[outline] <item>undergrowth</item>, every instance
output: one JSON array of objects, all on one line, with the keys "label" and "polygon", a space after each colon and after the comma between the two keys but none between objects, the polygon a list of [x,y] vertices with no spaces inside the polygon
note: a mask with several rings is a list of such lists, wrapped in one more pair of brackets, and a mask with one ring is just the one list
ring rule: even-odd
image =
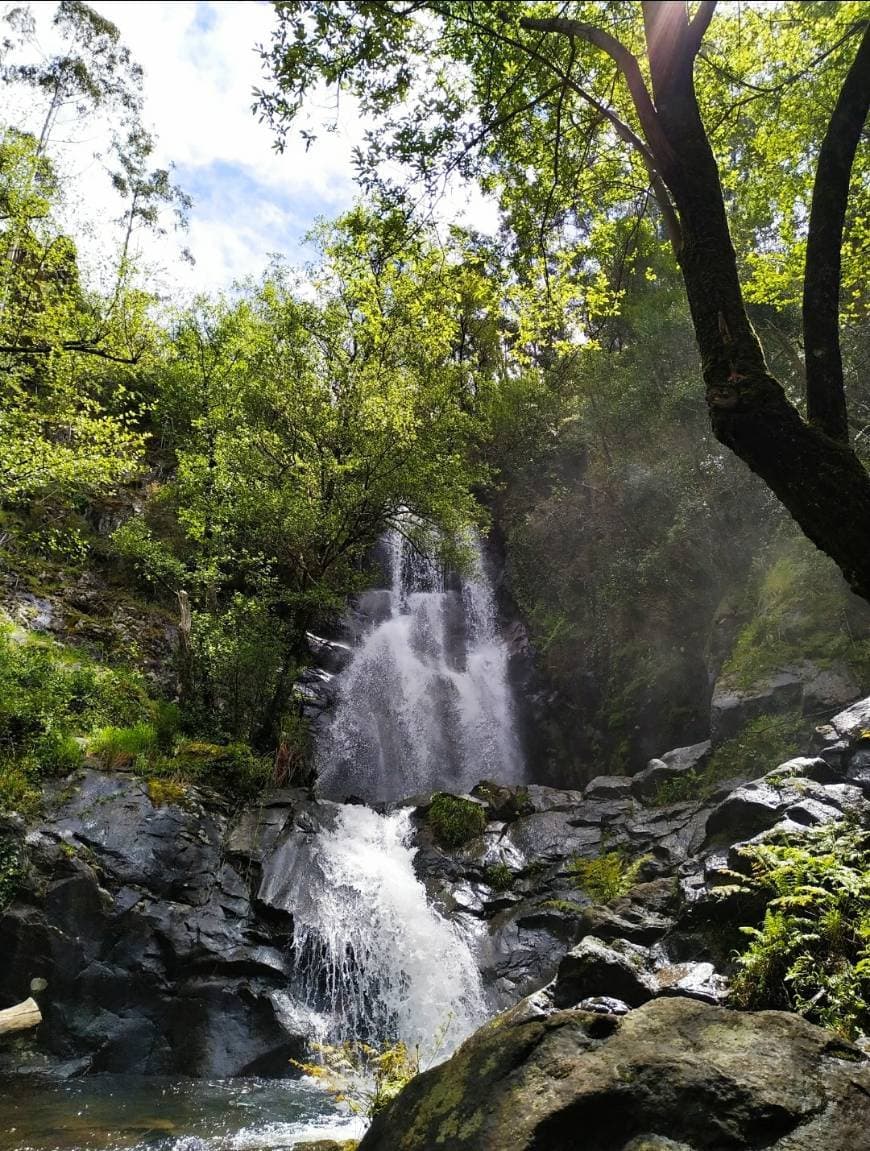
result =
[{"label": "undergrowth", "polygon": [[658,786],[652,801],[655,806],[665,806],[681,802],[708,798],[723,781],[756,779],[779,764],[799,754],[803,743],[809,734],[811,725],[798,708],[779,714],[763,715],[749,721],[738,735],[722,743],[714,750],[705,767],[700,770],[691,770],[664,781]]},{"label": "undergrowth", "polygon": [[191,783],[209,786],[238,800],[249,799],[273,781],[273,758],[257,755],[246,742],[223,743],[183,738],[181,713],[176,705],[150,696],[144,678],[132,671],[109,667],[49,639],[20,638],[9,628],[0,631],[0,811],[16,811],[29,819],[39,814],[43,783],[54,778],[65,778],[84,764],[88,755],[105,770],[129,770],[156,784],[151,789],[160,802],[170,802],[173,789]]},{"label": "undergrowth", "polygon": [[731,983],[732,1005],[747,1009],[790,1009],[850,1039],[870,1030],[870,834],[850,821],[810,831],[798,841],[760,844],[743,847],[741,854],[749,865],[749,876],[732,872],[734,882],[722,892],[762,892],[769,900],[763,923],[742,928],[750,943],[736,959],[737,971]]}]

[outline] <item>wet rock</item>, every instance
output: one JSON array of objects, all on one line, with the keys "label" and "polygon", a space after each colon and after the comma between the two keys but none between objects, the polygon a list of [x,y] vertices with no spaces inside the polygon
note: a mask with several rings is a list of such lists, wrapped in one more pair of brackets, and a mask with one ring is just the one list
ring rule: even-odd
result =
[{"label": "wet rock", "polygon": [[507,841],[524,859],[540,861],[564,859],[578,854],[595,855],[601,843],[601,832],[598,826],[582,826],[572,810],[549,809],[517,820],[510,825],[505,835]]},{"label": "wet rock", "polygon": [[353,647],[341,642],[320,637],[311,632],[305,632],[306,643],[311,653],[324,670],[334,674],[343,670],[350,661],[353,654]]},{"label": "wet rock", "polygon": [[657,985],[657,994],[667,996],[683,996],[716,1005],[724,1004],[727,994],[727,981],[715,971],[713,964],[708,962],[688,962],[667,965],[655,971],[654,978]]},{"label": "wet rock", "polygon": [[861,687],[845,663],[828,667],[821,667],[807,662],[800,670],[804,681],[803,696],[803,710],[806,715],[815,715],[829,713],[836,708],[841,708],[855,700],[861,695]]},{"label": "wet rock", "polygon": [[471,790],[471,798],[479,800],[485,804],[490,819],[506,823],[510,822],[522,816],[531,814],[535,809],[525,787],[511,787],[484,780]]},{"label": "wet rock", "polygon": [[632,778],[625,776],[599,776],[592,779],[584,790],[583,795],[585,800],[620,799],[628,799],[632,792]]},{"label": "wet rock", "polygon": [[870,696],[858,702],[834,716],[830,721],[830,726],[836,734],[839,739],[854,741],[860,738],[862,732],[870,731]]},{"label": "wet rock", "polygon": [[631,781],[631,794],[645,802],[653,799],[663,784],[684,775],[702,770],[709,757],[711,749],[710,740],[667,752],[659,758],[651,760],[645,770],[635,775]]},{"label": "wet rock", "polygon": [[740,689],[719,681],[715,685],[711,705],[711,742],[715,746],[738,734],[749,721],[763,714],[779,713],[800,705],[803,697],[803,682],[799,674],[793,671],[784,671],[771,677],[763,683],[746,690]]},{"label": "wet rock", "polygon": [[797,778],[791,773],[783,778],[776,770],[764,778],[737,788],[711,812],[706,824],[707,837],[711,840],[727,839],[732,843],[750,838],[781,823],[809,826],[840,819],[848,811],[861,812],[866,806],[859,788],[848,784],[820,784],[808,778]]},{"label": "wet rock", "polygon": [[[262,916],[252,902],[246,874],[266,847],[243,817],[233,828],[234,863],[227,857],[228,819],[220,803],[210,808],[195,789],[189,789],[184,808],[170,803],[155,809],[138,777],[88,771],[61,792],[61,807],[26,837],[29,865],[25,884],[0,918],[0,1001],[16,1002],[35,979],[48,986],[40,1001],[45,1021],[32,1040],[28,1056],[7,1061],[9,1049],[0,1050],[0,1068],[9,1070],[38,1065],[49,1071],[75,1065],[98,1071],[196,1075],[287,1074],[287,1059],[301,1050],[301,1036],[286,1029],[271,996],[289,980],[286,921]],[[277,811],[282,826],[291,810],[287,805],[260,809],[266,827],[275,832],[268,815]]]},{"label": "wet rock", "polygon": [[487,933],[476,941],[476,955],[485,985],[490,991],[496,1006],[507,1006],[545,984],[552,978],[560,961],[569,947],[579,938],[579,927],[576,916],[554,907],[537,907],[524,904],[495,915],[489,923]]},{"label": "wet rock", "polygon": [[629,1005],[622,1000],[606,996],[596,996],[581,1000],[577,1006],[579,1010],[591,1012],[597,1014],[615,1015],[619,1016],[627,1014],[631,1009]]},{"label": "wet rock", "polygon": [[558,1008],[572,1007],[588,997],[605,996],[619,998],[633,1008],[653,998],[657,991],[656,983],[645,968],[645,954],[640,948],[636,951],[624,943],[617,949],[592,936],[587,936],[563,958],[559,965],[553,990],[553,1002]]},{"label": "wet rock", "polygon": [[575,811],[584,803],[584,792],[575,790],[563,790],[536,784],[531,784],[525,789],[535,812],[560,811]]},{"label": "wet rock", "polygon": [[449,1061],[419,1076],[375,1118],[360,1151],[412,1151],[443,1146],[453,1151],[572,1151],[578,1144],[601,1151],[673,1151],[674,1147],[696,1151],[853,1151],[866,1146],[870,1064],[863,1052],[796,1016],[775,1012],[737,1013],[687,999],[660,998],[620,1017],[572,1010],[548,1015],[510,1011],[476,1033]]}]

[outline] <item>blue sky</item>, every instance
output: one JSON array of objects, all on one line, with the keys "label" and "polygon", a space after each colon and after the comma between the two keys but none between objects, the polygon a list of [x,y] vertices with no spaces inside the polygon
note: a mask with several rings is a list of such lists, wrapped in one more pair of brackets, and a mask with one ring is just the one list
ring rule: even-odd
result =
[{"label": "blue sky", "polygon": [[[93,0],[93,6],[119,27],[122,38],[144,70],[144,120],[158,138],[157,164],[174,166],[176,182],[195,200],[187,235],[141,236],[142,256],[164,287],[205,292],[229,286],[236,279],[261,273],[272,253],[280,252],[292,263],[303,263],[308,254],[302,240],[318,216],[336,216],[351,204],[356,194],[349,160],[355,139],[342,123],[306,155],[303,143],[292,137],[283,156],[273,152],[271,132],[251,113],[252,91],[263,79],[255,44],[268,42],[273,17],[270,4],[246,0],[225,0],[221,2]],[[55,133],[54,153],[67,176],[69,211],[77,235],[91,234],[82,244],[95,268],[113,243],[112,221],[121,211],[109,188],[104,167],[94,158],[104,126],[97,123],[81,125],[71,112]],[[58,47],[51,24],[54,3],[34,4],[39,51],[49,54]],[[28,90],[9,114],[10,121],[37,128],[43,114]],[[193,267],[178,260],[178,252],[186,245],[196,260]],[[317,120],[330,103],[324,98],[311,112]]]},{"label": "blue sky", "polygon": [[[281,253],[290,263],[301,264],[311,255],[302,240],[319,216],[333,217],[350,206],[356,194],[350,157],[362,129],[352,99],[342,96],[340,117],[336,122],[334,102],[326,92],[314,97],[306,111],[313,126],[328,121],[332,130],[321,133],[309,152],[294,132],[283,155],[273,151],[271,132],[251,113],[252,91],[264,81],[256,44],[269,42],[273,20],[272,5],[258,0],[171,0],[90,0],[95,8],[119,27],[123,40],[144,70],[145,121],[159,139],[157,164],[174,164],[177,183],[195,200],[187,236],[141,237],[142,255],[154,282],[172,292],[216,291],[247,275],[260,275],[273,253]],[[103,252],[112,250],[112,222],[120,210],[108,187],[105,171],[93,157],[96,127],[71,123],[57,133],[62,157],[74,193],[69,203],[77,234],[90,231],[91,241],[81,245],[97,268]],[[41,50],[47,53],[55,47],[51,21],[56,5],[40,1],[33,6]],[[445,220],[465,213],[466,194],[459,189],[439,206]],[[467,218],[477,226],[485,226],[493,214],[478,198]],[[178,260],[179,250],[186,245],[196,261],[192,266]],[[29,114],[38,123],[41,111],[33,106]]]}]

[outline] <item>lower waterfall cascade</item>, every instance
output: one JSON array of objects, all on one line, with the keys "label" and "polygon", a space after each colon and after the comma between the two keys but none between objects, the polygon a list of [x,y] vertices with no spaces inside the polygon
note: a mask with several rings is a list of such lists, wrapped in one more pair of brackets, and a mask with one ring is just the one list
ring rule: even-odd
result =
[{"label": "lower waterfall cascade", "polygon": [[357,1040],[405,1043],[410,1050],[418,1049],[425,1062],[444,1057],[487,1016],[479,976],[471,948],[456,926],[440,914],[427,900],[425,888],[414,873],[409,808],[382,815],[362,805],[339,805],[334,828],[321,830],[297,857],[284,888],[287,905],[293,909],[296,966],[292,998],[306,1005],[318,1039],[332,1043]]}]

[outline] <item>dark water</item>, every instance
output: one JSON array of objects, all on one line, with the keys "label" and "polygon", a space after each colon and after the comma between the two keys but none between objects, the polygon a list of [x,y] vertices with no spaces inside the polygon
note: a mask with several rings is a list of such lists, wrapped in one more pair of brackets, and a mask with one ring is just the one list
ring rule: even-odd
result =
[{"label": "dark water", "polygon": [[262,1151],[293,1148],[299,1140],[323,1138],[360,1138],[362,1122],[339,1112],[321,1088],[311,1081],[240,1080],[212,1081],[115,1076],[97,1076],[60,1083],[17,1078],[0,1081],[0,1151]]}]

